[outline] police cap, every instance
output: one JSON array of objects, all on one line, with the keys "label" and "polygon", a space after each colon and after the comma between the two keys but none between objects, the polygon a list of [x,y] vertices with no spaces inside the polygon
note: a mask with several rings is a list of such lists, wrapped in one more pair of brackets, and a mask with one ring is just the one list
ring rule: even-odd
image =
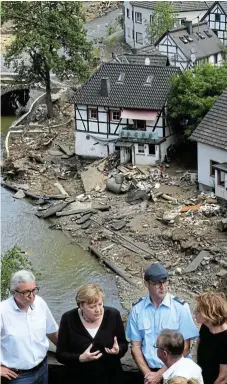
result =
[{"label": "police cap", "polygon": [[155,282],[160,280],[168,278],[168,272],[164,266],[158,263],[156,264],[151,264],[145,271],[144,278],[147,282],[147,280],[151,280]]}]

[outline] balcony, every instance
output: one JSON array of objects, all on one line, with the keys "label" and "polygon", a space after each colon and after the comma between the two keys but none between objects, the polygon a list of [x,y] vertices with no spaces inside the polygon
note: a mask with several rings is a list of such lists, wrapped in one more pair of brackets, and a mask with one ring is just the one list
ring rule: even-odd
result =
[{"label": "balcony", "polygon": [[127,126],[123,128],[122,129],[119,134],[120,138],[124,139],[139,140],[157,140],[159,139],[158,134],[157,132],[150,132],[133,128],[132,124],[131,126]]}]

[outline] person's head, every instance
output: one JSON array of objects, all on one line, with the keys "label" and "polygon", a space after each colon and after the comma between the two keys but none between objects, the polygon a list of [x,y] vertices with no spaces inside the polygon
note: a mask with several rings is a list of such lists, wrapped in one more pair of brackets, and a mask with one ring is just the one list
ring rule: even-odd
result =
[{"label": "person's head", "polygon": [[214,326],[219,326],[224,324],[227,320],[227,302],[223,294],[215,292],[205,292],[196,297],[196,301],[197,303],[195,312],[196,314],[196,319],[198,323],[203,324]]},{"label": "person's head", "polygon": [[168,290],[168,283],[169,285],[168,276],[168,272],[165,267],[160,264],[156,263],[158,264],[151,264],[145,271],[144,276],[145,284],[149,291],[151,298],[158,300],[163,300]]},{"label": "person's head", "polygon": [[157,339],[157,341],[155,346],[157,349],[157,354],[160,360],[162,360],[164,364],[168,367],[172,365],[174,361],[181,358],[184,350],[184,338],[182,334],[181,333],[174,330],[169,329],[165,329],[160,332],[160,333]]},{"label": "person's head", "polygon": [[187,379],[183,377],[179,377],[178,375],[178,377],[174,377],[169,379],[169,380],[166,381],[166,384],[199,384],[199,381],[198,380],[193,378]]},{"label": "person's head", "polygon": [[33,303],[35,299],[35,295],[38,293],[39,289],[36,285],[35,278],[34,274],[30,271],[24,270],[20,270],[12,275],[10,283],[10,290],[13,295],[15,300],[20,308],[24,308],[27,307]]},{"label": "person's head", "polygon": [[91,321],[93,321],[97,320],[102,316],[103,312],[103,303],[104,295],[102,290],[99,285],[95,284],[85,284],[80,287],[77,292],[76,297],[76,301],[78,306],[81,310],[85,317]]}]

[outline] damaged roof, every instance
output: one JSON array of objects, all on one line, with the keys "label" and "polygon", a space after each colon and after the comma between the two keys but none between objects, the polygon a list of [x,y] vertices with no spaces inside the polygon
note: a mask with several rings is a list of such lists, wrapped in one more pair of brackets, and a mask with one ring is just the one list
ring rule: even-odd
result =
[{"label": "damaged roof", "polygon": [[[173,1],[171,2],[175,12],[195,11],[200,10],[207,10],[211,7],[214,2],[210,1]],[[154,10],[156,6],[159,2],[157,1],[130,1],[131,5],[144,8]]]},{"label": "damaged roof", "polygon": [[196,54],[196,59],[198,60],[221,52],[224,50],[224,46],[213,30],[209,28],[206,21],[198,24],[192,24],[192,32],[189,36],[186,26],[182,26],[178,28],[175,28],[165,33],[156,43],[157,46],[161,41],[167,34],[173,39],[175,43],[180,49],[187,58],[189,60],[191,60],[191,54],[194,53]]},{"label": "damaged roof", "polygon": [[227,87],[217,101],[213,105],[209,111],[198,126],[194,131],[190,137],[191,139],[201,143],[227,150]]},{"label": "damaged roof", "polygon": [[[96,106],[104,106],[143,109],[161,110],[165,103],[170,89],[170,80],[172,76],[181,73],[179,68],[171,67],[164,67],[141,65],[108,63],[104,63],[96,73],[94,73],[73,98],[72,101],[78,104],[88,104]],[[109,94],[105,97],[101,95],[101,79],[108,79],[109,83]]]},{"label": "damaged roof", "polygon": [[[159,53],[159,51],[158,50],[158,54],[151,54],[153,55],[145,54],[127,54],[119,55],[111,60],[111,63],[115,63],[130,64],[144,65],[159,66],[166,66],[170,65],[168,57]],[[148,64],[145,64],[145,60],[146,62]],[[149,59],[149,61],[146,60]]]}]

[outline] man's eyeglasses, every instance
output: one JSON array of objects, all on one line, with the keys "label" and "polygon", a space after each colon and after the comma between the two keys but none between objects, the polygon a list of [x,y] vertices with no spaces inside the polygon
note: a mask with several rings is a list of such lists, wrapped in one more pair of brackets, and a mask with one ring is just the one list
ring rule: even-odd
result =
[{"label": "man's eyeglasses", "polygon": [[167,286],[169,284],[169,280],[167,279],[164,280],[155,282],[153,282],[150,280],[149,279],[149,284],[158,288],[161,288],[162,284],[163,286]]},{"label": "man's eyeglasses", "polygon": [[160,347],[155,344],[152,346],[156,349],[160,349],[167,352],[167,353],[169,352],[165,349]]},{"label": "man's eyeglasses", "polygon": [[29,290],[21,292],[21,291],[16,290],[14,291],[21,294],[25,297],[29,297],[32,293],[34,295],[38,294],[39,290],[39,288],[37,287],[32,290]]}]

